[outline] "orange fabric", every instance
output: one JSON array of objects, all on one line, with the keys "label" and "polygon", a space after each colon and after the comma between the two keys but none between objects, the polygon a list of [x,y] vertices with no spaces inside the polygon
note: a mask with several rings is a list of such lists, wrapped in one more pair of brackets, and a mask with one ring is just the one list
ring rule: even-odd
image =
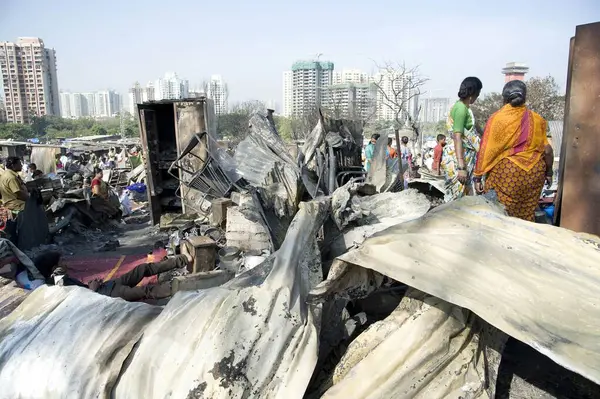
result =
[{"label": "orange fabric", "polygon": [[526,171],[518,166],[508,158],[504,158],[491,170],[485,182],[485,187],[486,191],[493,189],[496,193],[500,202],[504,205],[509,216],[515,217],[529,221],[534,221],[535,211],[545,180],[546,165],[544,160],[540,159],[536,162],[531,170]]},{"label": "orange fabric", "polygon": [[503,159],[508,159],[525,171],[529,171],[535,166],[542,156],[548,141],[546,136],[547,122],[538,114],[528,109],[524,106],[516,107],[507,104],[494,114],[487,123],[483,136],[478,154],[474,175],[481,176],[489,172]]},{"label": "orange fabric", "polygon": [[397,158],[397,153],[396,149],[391,146],[388,146],[389,156],[389,158],[393,159]]}]

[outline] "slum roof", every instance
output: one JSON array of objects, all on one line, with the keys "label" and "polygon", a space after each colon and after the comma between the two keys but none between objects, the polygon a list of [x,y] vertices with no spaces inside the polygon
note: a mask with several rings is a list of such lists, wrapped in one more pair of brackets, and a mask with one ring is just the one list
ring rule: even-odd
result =
[{"label": "slum roof", "polygon": [[119,135],[93,135],[91,136],[87,136],[65,139],[65,142],[72,142],[91,141],[93,142],[110,140],[116,139],[120,139],[122,137]]},{"label": "slum roof", "polygon": [[200,97],[193,97],[181,99],[172,99],[154,100],[146,101],[142,103],[136,105],[142,105],[163,104],[181,103],[186,102],[203,102],[207,100],[208,99],[205,95]]},{"label": "slum roof", "polygon": [[2,146],[13,147],[22,145],[27,146],[31,144],[32,143],[17,141],[8,140],[4,141],[0,141],[0,146]]},{"label": "slum roof", "polygon": [[0,141],[0,146],[14,147],[17,146],[38,147],[55,148],[66,148],[65,145],[55,144],[33,143],[29,142],[15,141],[11,140],[7,140],[5,141]]}]

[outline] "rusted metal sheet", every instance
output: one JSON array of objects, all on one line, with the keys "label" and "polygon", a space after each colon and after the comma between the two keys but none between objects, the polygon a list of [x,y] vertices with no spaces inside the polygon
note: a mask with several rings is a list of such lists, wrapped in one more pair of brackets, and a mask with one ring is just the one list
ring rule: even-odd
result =
[{"label": "rusted metal sheet", "polygon": [[157,129],[156,112],[148,109],[139,109],[140,123],[140,131],[142,148],[146,158],[146,178],[148,198],[151,209],[152,224],[158,224],[160,220],[161,212],[160,202],[158,196],[157,188],[160,184],[159,162],[158,155],[158,138]]},{"label": "rusted metal sheet", "polygon": [[570,69],[570,84],[567,93],[567,111],[564,136],[565,148],[562,201],[561,205],[560,226],[576,231],[600,235],[600,175],[600,95],[600,39],[600,23],[577,26],[572,52],[572,61]]},{"label": "rusted metal sheet", "polygon": [[[177,116],[176,128],[177,150],[179,156],[187,146],[192,138],[197,134],[207,131],[205,109],[205,105],[201,102],[180,102],[175,104]],[[199,171],[204,167],[208,154],[208,141],[205,135],[200,144],[193,149],[190,153],[182,159],[182,164],[184,168],[190,171]],[[204,194],[197,190],[186,186],[182,184],[180,188],[181,192],[183,213],[202,213],[207,208],[202,206]],[[189,182],[193,175],[180,169],[180,177],[182,181]]]},{"label": "rusted metal sheet", "polygon": [[[559,179],[555,201],[555,210],[553,220],[553,225],[560,225],[562,206],[562,200],[566,153],[567,141],[565,137],[566,125],[568,121],[568,117],[570,105],[570,99],[569,94],[571,89],[573,58],[573,53],[575,42],[575,36],[570,39],[568,67],[566,87],[565,108],[563,119],[563,126],[560,145],[559,156],[559,168],[558,179]],[[555,157],[558,152],[555,152]]]}]

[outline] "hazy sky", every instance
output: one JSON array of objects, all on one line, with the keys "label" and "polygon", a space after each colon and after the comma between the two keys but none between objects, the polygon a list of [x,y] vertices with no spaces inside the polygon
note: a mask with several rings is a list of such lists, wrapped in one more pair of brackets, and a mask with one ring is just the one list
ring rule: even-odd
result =
[{"label": "hazy sky", "polygon": [[282,73],[297,59],[311,59],[322,52],[321,60],[333,60],[336,69],[359,68],[369,72],[374,70],[375,62],[404,61],[410,65],[420,65],[421,72],[431,79],[427,86],[430,95],[455,97],[460,81],[469,74],[482,78],[485,92],[501,90],[503,80],[500,70],[509,61],[526,62],[530,67],[530,76],[554,75],[562,86],[566,78],[569,39],[574,35],[576,25],[600,21],[600,0],[533,0],[527,1],[451,0],[372,0],[368,1],[336,0],[269,1],[193,0],[164,1],[148,0],[0,0],[0,40],[14,40],[20,36],[38,36],[57,51],[59,89],[66,91],[90,91],[112,88],[124,94],[136,80],[144,84],[172,71],[189,80],[192,87],[198,85],[212,74],[221,74],[229,86],[230,102],[251,99],[282,102]]}]

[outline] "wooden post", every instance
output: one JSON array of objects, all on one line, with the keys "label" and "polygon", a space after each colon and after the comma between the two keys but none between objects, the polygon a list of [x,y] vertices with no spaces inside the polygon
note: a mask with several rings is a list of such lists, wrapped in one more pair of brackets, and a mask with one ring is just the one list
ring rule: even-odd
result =
[{"label": "wooden post", "polygon": [[396,126],[395,131],[395,135],[397,150],[398,161],[399,167],[399,171],[398,180],[401,184],[400,190],[404,190],[404,183],[403,172],[402,159],[401,146],[400,141],[399,130]]}]

